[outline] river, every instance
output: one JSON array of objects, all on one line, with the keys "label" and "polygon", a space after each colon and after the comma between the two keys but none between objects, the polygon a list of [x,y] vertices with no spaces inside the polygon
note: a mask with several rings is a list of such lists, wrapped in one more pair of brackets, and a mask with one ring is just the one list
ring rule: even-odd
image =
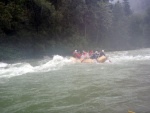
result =
[{"label": "river", "polygon": [[17,62],[9,63],[4,62],[0,62],[0,113],[126,113],[130,110],[139,113],[150,113],[150,49],[149,48],[145,49],[125,51],[106,52],[111,62],[107,61],[104,63],[92,63],[94,64],[77,63],[71,62],[68,57],[64,57],[56,55],[52,58],[46,57],[42,59],[37,60],[33,59]]}]

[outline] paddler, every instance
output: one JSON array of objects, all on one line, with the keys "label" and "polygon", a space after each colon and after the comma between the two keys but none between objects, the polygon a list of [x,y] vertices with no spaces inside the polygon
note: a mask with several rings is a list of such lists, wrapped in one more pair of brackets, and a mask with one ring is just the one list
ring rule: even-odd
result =
[{"label": "paddler", "polygon": [[81,58],[81,54],[76,50],[73,52],[73,56],[76,58],[80,59]]},{"label": "paddler", "polygon": [[97,52],[96,50],[94,54],[91,54],[93,55],[89,58],[93,59],[97,59],[99,56],[98,50]]},{"label": "paddler", "polygon": [[104,56],[106,56],[104,52],[104,50],[102,50],[101,52],[100,50],[99,57]]},{"label": "paddler", "polygon": [[[99,57],[105,56],[106,58],[105,52],[104,54],[104,50],[102,50],[101,52],[100,50]],[[108,56],[107,59],[111,64],[112,62],[112,61],[108,59]]]}]

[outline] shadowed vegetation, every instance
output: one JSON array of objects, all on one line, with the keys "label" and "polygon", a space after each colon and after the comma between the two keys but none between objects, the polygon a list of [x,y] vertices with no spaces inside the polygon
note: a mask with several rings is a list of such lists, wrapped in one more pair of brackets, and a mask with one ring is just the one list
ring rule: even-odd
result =
[{"label": "shadowed vegetation", "polygon": [[[66,55],[71,53],[75,49],[85,49],[89,50],[99,48],[97,49],[117,50],[134,49],[144,47],[149,47],[150,40],[149,35],[150,37],[150,8],[147,6],[144,14],[134,14],[130,7],[129,0],[123,0],[123,2],[117,2],[113,4],[107,0],[1,0],[0,3],[0,60],[8,59],[12,59],[37,57],[41,57],[45,55],[50,55],[57,54]],[[143,2],[149,3],[149,0]]]}]

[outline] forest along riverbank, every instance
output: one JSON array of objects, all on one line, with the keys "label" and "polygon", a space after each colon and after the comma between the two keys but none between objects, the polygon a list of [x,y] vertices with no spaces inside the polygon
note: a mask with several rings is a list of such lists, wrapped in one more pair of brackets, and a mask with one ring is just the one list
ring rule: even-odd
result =
[{"label": "forest along riverbank", "polygon": [[1,0],[0,3],[0,54],[0,60],[6,60],[26,58],[31,58],[40,57],[46,55],[60,54],[62,55],[70,53],[74,50],[78,49],[82,50],[86,48],[88,50],[92,49],[97,50],[97,49],[116,50],[123,50],[147,47],[150,47],[150,31],[149,33],[150,25],[150,0],[120,0],[120,2],[117,0],[82,0],[78,2],[74,1],[75,0],[55,2],[55,0],[24,0],[20,1],[8,0]]}]

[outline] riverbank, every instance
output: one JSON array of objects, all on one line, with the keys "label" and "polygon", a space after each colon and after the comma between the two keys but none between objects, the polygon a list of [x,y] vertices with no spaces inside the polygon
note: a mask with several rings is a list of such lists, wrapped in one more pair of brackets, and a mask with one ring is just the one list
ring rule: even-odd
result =
[{"label": "riverbank", "polygon": [[86,46],[88,47],[81,47],[84,49],[72,47],[72,48],[67,47],[67,45],[65,46],[62,45],[62,47],[58,47],[58,46],[54,48],[49,48],[44,50],[38,49],[34,50],[36,49],[29,47],[26,46],[25,48],[20,46],[20,48],[18,45],[6,44],[1,44],[0,47],[0,61],[9,61],[11,60],[16,61],[28,59],[35,59],[44,58],[42,57],[47,56],[52,57],[53,55],[70,56],[71,56],[73,51],[75,50],[73,49],[78,49],[79,51],[86,50],[84,51],[94,50],[101,51],[99,50],[103,49],[107,52],[112,51],[117,51],[132,50],[139,49],[141,48],[137,48],[133,47],[120,49],[119,47],[119,49],[115,48],[109,48],[103,47],[105,48]]}]

